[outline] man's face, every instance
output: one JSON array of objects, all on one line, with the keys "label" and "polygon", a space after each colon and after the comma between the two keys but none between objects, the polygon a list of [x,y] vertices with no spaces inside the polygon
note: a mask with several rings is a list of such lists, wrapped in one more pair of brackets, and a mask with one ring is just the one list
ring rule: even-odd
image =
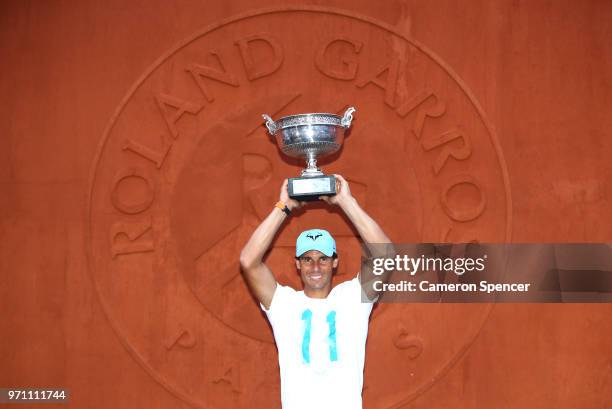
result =
[{"label": "man's face", "polygon": [[309,288],[315,290],[323,289],[330,284],[334,268],[336,268],[338,264],[338,259],[328,256],[317,250],[310,250],[301,255],[296,261],[296,266],[300,273],[305,288]]}]

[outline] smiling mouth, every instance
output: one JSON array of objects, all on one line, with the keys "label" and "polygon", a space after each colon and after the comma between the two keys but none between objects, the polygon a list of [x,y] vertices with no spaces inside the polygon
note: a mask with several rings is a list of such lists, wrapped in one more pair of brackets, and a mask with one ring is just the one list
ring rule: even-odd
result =
[{"label": "smiling mouth", "polygon": [[309,275],[309,278],[313,280],[320,280],[322,278],[322,274],[312,274],[314,275]]}]

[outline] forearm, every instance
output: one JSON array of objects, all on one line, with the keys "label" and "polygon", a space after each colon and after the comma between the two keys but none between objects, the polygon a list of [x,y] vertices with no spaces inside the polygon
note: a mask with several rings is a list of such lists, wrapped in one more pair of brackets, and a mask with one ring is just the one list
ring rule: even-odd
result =
[{"label": "forearm", "polygon": [[[357,201],[351,196],[339,203],[344,212],[350,220],[357,230],[369,253],[368,257],[376,258],[381,257],[392,257],[394,253],[393,245],[389,238],[375,220],[370,217],[359,205]],[[389,281],[390,273],[386,271],[383,275],[375,276],[371,273],[372,268],[366,268],[361,270],[359,276],[365,292],[368,299],[374,300],[379,293],[375,291],[372,282],[375,280],[385,282]]]},{"label": "forearm", "polygon": [[376,221],[371,218],[359,205],[355,199],[351,195],[338,204],[341,208],[357,230],[361,238],[366,244],[377,243],[390,243],[390,240]]},{"label": "forearm", "polygon": [[242,250],[240,256],[240,262],[243,267],[251,267],[261,263],[264,255],[272,242],[278,230],[287,216],[283,211],[275,207],[262,223],[258,226]]}]

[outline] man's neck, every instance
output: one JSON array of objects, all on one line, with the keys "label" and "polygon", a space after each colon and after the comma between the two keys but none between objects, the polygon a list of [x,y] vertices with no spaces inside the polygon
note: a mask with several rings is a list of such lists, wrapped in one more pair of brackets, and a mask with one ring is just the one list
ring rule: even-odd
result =
[{"label": "man's neck", "polygon": [[324,288],[320,289],[318,289],[304,288],[304,293],[307,297],[312,298],[319,299],[323,299],[327,298],[327,297],[331,291],[331,282],[329,285]]}]

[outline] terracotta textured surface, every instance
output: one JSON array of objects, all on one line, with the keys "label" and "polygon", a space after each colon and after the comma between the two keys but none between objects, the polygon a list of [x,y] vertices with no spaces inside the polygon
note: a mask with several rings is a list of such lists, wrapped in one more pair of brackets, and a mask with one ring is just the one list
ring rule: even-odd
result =
[{"label": "terracotta textured surface", "polygon": [[[244,0],[225,2],[14,2],[0,6],[0,49],[3,65],[0,135],[0,267],[0,387],[63,387],[71,390],[71,407],[107,408],[280,408],[278,368],[271,330],[241,278],[237,261],[241,246],[275,202],[282,178],[297,175],[303,164],[282,157],[263,126],[262,113],[279,116],[310,111],[341,112],[351,104],[359,109],[342,151],[321,163],[326,172],[344,174],[358,200],[396,242],[424,241],[611,242],[612,2],[409,1],[257,2]],[[376,306],[371,320],[366,357],[364,408],[612,408],[611,305],[403,305]],[[317,203],[292,219],[282,229],[267,260],[283,284],[301,286],[290,260],[293,243],[300,229],[324,225],[337,237],[341,262],[335,282],[352,277],[359,267],[359,245],[353,229],[339,212]]]}]

